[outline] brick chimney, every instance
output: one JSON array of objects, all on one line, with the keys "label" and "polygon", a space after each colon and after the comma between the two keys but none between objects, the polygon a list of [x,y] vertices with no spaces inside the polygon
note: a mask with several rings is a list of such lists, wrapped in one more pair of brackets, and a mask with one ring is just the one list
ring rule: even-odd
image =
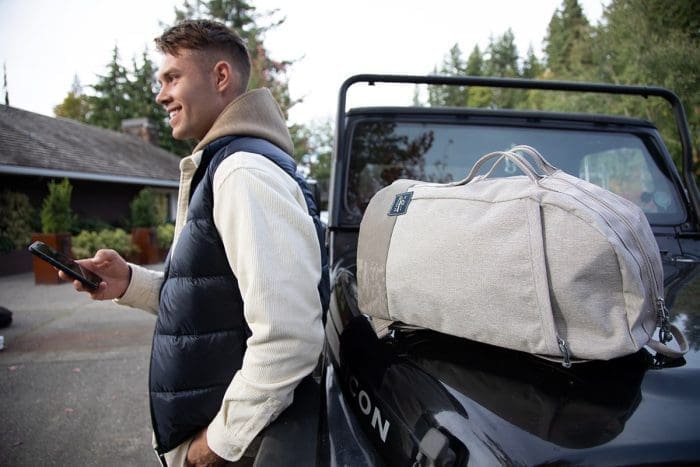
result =
[{"label": "brick chimney", "polygon": [[147,118],[134,118],[130,119],[126,119],[122,120],[121,127],[122,132],[140,139],[151,144],[158,146],[159,140],[158,131],[156,125]]}]

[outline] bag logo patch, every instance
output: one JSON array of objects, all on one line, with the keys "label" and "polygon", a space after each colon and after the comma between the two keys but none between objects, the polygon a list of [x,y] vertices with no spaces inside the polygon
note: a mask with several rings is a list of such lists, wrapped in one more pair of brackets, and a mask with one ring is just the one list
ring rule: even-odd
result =
[{"label": "bag logo patch", "polygon": [[412,199],[413,194],[412,190],[411,191],[398,194],[395,199],[387,216],[397,216],[405,214]]}]

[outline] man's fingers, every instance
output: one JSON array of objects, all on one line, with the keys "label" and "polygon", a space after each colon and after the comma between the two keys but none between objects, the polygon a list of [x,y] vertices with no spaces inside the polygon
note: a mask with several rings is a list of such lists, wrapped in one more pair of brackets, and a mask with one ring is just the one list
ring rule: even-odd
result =
[{"label": "man's fingers", "polygon": [[66,274],[66,273],[62,271],[57,269],[58,273],[58,277],[62,280],[68,282],[74,282],[74,279],[70,276]]},{"label": "man's fingers", "polygon": [[92,299],[99,300],[103,300],[105,297],[105,293],[107,285],[104,281],[99,284],[98,289],[88,290]]}]

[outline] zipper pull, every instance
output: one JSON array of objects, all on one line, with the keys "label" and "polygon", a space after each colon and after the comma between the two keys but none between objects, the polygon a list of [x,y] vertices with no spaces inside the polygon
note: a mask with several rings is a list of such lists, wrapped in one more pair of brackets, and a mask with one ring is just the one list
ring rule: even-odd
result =
[{"label": "zipper pull", "polygon": [[571,354],[567,342],[563,339],[557,335],[556,337],[560,351],[563,357],[562,366],[566,368],[571,368],[571,359],[570,361]]},{"label": "zipper pull", "polygon": [[663,298],[659,297],[657,300],[657,324],[659,327],[659,341],[664,344],[672,340],[672,335],[670,331],[669,311],[666,306]]}]

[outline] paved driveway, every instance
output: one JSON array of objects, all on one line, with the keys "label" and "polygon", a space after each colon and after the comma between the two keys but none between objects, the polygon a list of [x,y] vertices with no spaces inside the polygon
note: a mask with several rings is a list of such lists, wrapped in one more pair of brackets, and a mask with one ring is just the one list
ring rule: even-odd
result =
[{"label": "paved driveway", "polygon": [[35,285],[32,273],[0,277],[0,304],[13,312],[12,326],[0,330],[5,340],[5,348],[0,353],[0,464],[4,466],[158,466],[150,444],[150,419],[147,395],[148,359],[155,317],[142,311],[116,305],[111,302],[94,302],[86,295],[75,292],[70,284],[54,285]]}]

